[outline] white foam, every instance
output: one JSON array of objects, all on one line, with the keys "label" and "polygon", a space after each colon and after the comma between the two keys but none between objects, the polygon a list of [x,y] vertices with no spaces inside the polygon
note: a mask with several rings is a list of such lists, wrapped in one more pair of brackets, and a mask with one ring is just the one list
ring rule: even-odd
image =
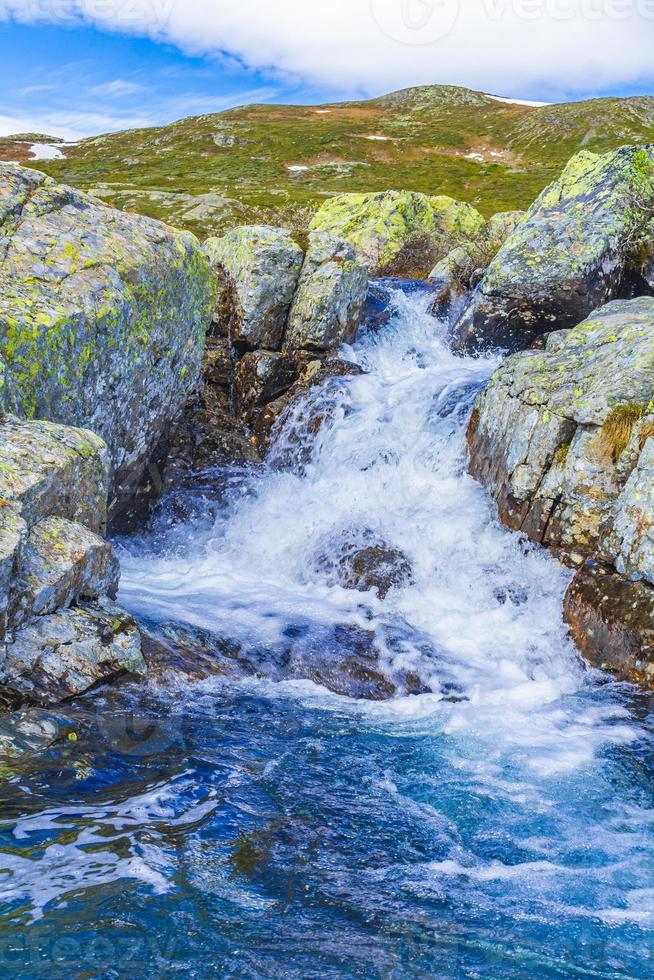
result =
[{"label": "white foam", "polygon": [[[388,651],[388,670],[415,665],[431,680],[435,694],[355,708],[400,733],[405,725],[427,724],[457,741],[460,755],[469,753],[472,742],[484,745],[485,758],[492,763],[512,750],[529,779],[547,779],[589,766],[605,744],[622,745],[638,737],[637,726],[615,722],[615,704],[607,700],[590,708],[584,693],[594,681],[584,669],[562,623],[562,599],[571,575],[552,558],[501,527],[487,494],[465,473],[465,417],[475,393],[497,365],[497,357],[460,358],[448,350],[444,327],[427,314],[427,298],[397,295],[394,323],[346,352],[369,372],[337,383],[337,389],[312,391],[327,421],[315,437],[310,461],[295,469],[271,470],[253,481],[251,488],[208,533],[196,535],[186,556],[144,554],[141,547],[123,557],[122,601],[138,614],[184,620],[251,642],[278,642],[288,624],[309,621],[320,624],[349,623],[382,630],[390,623],[406,624],[437,653],[425,657],[418,642]],[[355,539],[367,529],[410,558],[414,583],[389,593],[385,600],[343,588],[329,580],[317,559],[345,530]],[[282,456],[302,429],[300,409],[274,450]],[[450,687],[464,699],[451,703],[442,693]]]}]

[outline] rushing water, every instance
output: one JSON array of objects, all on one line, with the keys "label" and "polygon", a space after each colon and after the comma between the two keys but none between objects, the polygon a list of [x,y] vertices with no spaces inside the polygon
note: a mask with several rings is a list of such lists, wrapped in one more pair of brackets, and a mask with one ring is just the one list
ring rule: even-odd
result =
[{"label": "rushing water", "polygon": [[[561,622],[561,600],[569,576],[554,560],[500,527],[486,495],[465,473],[464,431],[472,400],[497,363],[495,358],[461,359],[448,352],[442,326],[428,316],[425,296],[396,294],[393,321],[347,352],[367,373],[333,382],[310,396],[324,423],[308,450],[306,404],[279,437],[270,467],[259,473],[231,473],[226,501],[203,504],[183,527],[160,520],[152,534],[124,546],[122,601],[145,621],[180,620],[273,652],[288,636],[309,636],[315,644],[334,625],[350,624],[376,632],[388,677],[415,668],[435,692],[369,703],[331,694],[307,681],[210,680],[153,686],[145,694],[132,685],[84,698],[64,710],[63,720],[74,735],[6,777],[0,840],[4,912],[0,929],[0,970],[3,976],[450,977],[648,977],[654,973],[654,772],[648,699],[582,666]],[[325,556],[346,541],[381,540],[408,556],[414,578],[385,597],[341,588]]]}]

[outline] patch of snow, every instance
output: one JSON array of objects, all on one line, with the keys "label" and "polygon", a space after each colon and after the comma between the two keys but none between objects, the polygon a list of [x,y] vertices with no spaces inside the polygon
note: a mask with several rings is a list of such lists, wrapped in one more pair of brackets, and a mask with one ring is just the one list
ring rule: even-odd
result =
[{"label": "patch of snow", "polygon": [[305,165],[287,165],[287,169],[292,172],[301,172],[306,171],[310,168]]},{"label": "patch of snow", "polygon": [[480,162],[485,162],[485,159],[483,155],[478,153],[473,152],[465,155],[467,159],[474,160]]},{"label": "patch of snow", "polygon": [[330,114],[331,112],[331,110],[315,110],[316,114]]},{"label": "patch of snow", "polygon": [[371,141],[389,141],[390,137],[379,135],[370,135],[365,138]]},{"label": "patch of snow", "polygon": [[65,155],[61,151],[58,145],[53,144],[35,143],[30,145],[30,152],[33,159],[65,159]]},{"label": "patch of snow", "polygon": [[487,95],[488,98],[502,103],[520,105],[531,107],[542,107],[550,105],[552,103],[516,99],[512,99],[491,95]]}]

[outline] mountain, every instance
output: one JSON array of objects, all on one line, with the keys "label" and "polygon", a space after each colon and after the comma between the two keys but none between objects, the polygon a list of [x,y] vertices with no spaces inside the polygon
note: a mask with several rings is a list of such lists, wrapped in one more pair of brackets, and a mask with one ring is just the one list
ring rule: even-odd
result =
[{"label": "mountain", "polygon": [[[364,101],[314,106],[249,105],[220,113],[187,118],[166,126],[108,134],[59,147],[64,159],[39,159],[35,166],[116,206],[158,217],[204,236],[230,224],[254,221],[281,222],[305,208],[315,208],[327,196],[348,191],[374,191],[395,188],[448,194],[473,204],[486,214],[527,207],[547,183],[560,172],[565,162],[580,148],[603,151],[622,145],[654,142],[654,97],[611,98],[544,106],[508,102],[463,88],[444,86],[423,86]],[[15,142],[0,139],[0,159],[17,159]],[[23,138],[20,160],[25,162],[26,143]]]}]

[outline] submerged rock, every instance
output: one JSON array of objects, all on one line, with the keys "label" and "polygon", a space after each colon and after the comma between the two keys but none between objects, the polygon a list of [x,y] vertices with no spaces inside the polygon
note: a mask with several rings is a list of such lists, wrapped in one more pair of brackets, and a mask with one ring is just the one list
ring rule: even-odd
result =
[{"label": "submerged rock", "polygon": [[570,328],[585,318],[594,309],[619,295],[637,220],[632,192],[642,148],[625,147],[601,156],[585,151],[572,158],[561,176],[542,193],[509,237],[490,265],[470,306],[454,330],[454,346],[461,350],[498,346],[515,350],[527,348],[536,338],[553,330]]},{"label": "submerged rock", "polygon": [[224,321],[230,342],[245,349],[264,348],[270,350],[280,349],[287,320],[302,268],[303,252],[285,229],[262,226],[242,226],[230,230],[224,237],[207,239],[203,247],[213,269],[222,273],[216,319]]},{"label": "submerged rock", "polygon": [[126,502],[174,417],[197,383],[206,330],[214,303],[214,278],[194,236],[173,231],[157,221],[109,208],[90,196],[57,183],[37,171],[0,163],[0,225],[2,229],[3,257],[0,273],[0,354],[4,367],[3,405],[20,415],[88,428],[106,440],[112,462],[114,495]]},{"label": "submerged rock", "polygon": [[[304,626],[287,629],[287,639],[276,645],[248,644],[202,629],[179,623],[163,623],[156,634],[147,638],[145,648],[150,669],[155,675],[182,674],[201,679],[214,675],[235,679],[252,676],[278,682],[286,680],[309,680],[338,695],[376,701],[387,700],[399,694],[427,693],[433,689],[415,672],[402,667],[394,668],[386,648],[387,638],[380,639],[373,630],[345,623],[312,630]],[[406,661],[406,652],[398,640],[398,650],[400,662]]]},{"label": "submerged rock", "polygon": [[284,351],[307,350],[324,352],[343,343],[351,343],[355,339],[367,291],[368,279],[366,269],[357,262],[356,253],[351,245],[327,233],[310,232],[309,244],[298,286],[290,313],[284,341]]}]

